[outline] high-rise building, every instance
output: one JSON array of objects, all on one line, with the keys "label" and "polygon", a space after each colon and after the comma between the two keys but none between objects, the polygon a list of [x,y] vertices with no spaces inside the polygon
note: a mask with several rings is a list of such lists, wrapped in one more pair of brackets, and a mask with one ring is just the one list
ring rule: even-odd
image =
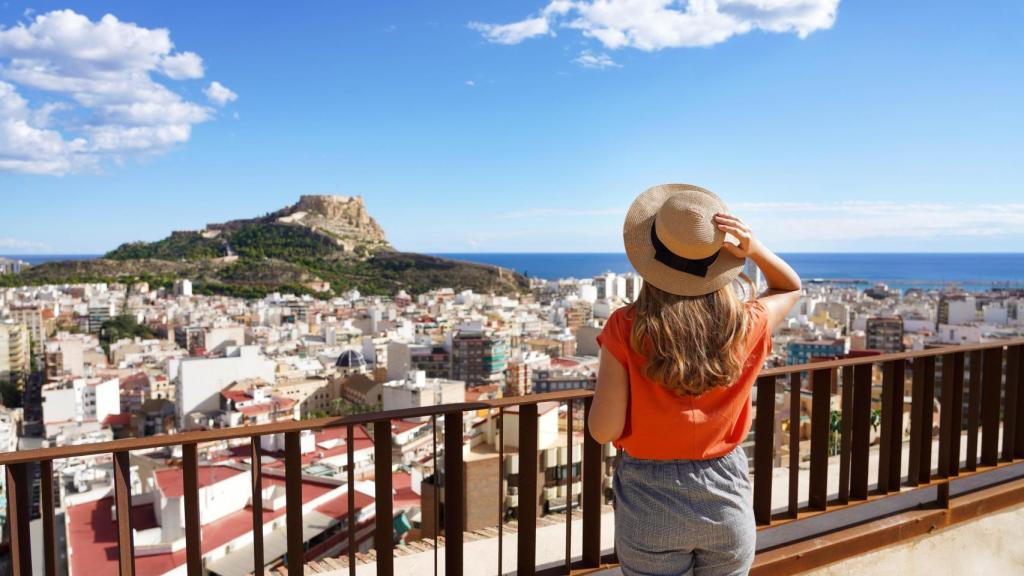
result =
[{"label": "high-rise building", "polygon": [[[53,320],[51,311],[39,306],[17,306],[10,309],[10,314],[15,323],[24,324],[28,329],[33,351],[37,354],[41,354],[43,350],[43,343],[47,337],[52,331]],[[48,316],[51,320],[46,320]]]},{"label": "high-rise building", "polygon": [[748,258],[745,261],[743,271],[750,279],[755,291],[755,295],[766,289],[766,283],[763,274],[760,269],[752,259]]},{"label": "high-rise building", "polygon": [[[465,402],[466,384],[460,381],[441,378],[428,378],[423,371],[412,371],[403,379],[387,382],[382,388],[382,402],[384,410],[396,410]],[[426,416],[418,419],[425,421],[430,419]]]},{"label": "high-rise building", "polygon": [[19,323],[0,323],[0,383],[13,383],[20,386],[24,385],[30,372],[30,340],[28,327]]},{"label": "high-rise building", "polygon": [[114,302],[104,302],[90,303],[88,307],[88,332],[93,333],[99,333],[103,323],[108,321],[116,315],[116,307]]},{"label": "high-rise building", "polygon": [[622,298],[628,302],[633,302],[638,299],[643,282],[642,277],[631,272],[624,275],[622,277],[624,284]]},{"label": "high-rise building", "polygon": [[557,392],[561,391],[583,389],[594,389],[596,382],[596,373],[591,371],[556,369],[534,370],[531,378],[532,384],[531,389],[533,393]]},{"label": "high-rise building", "polygon": [[942,294],[939,300],[937,312],[937,326],[940,324],[952,324],[957,325],[971,323],[977,321],[977,302],[974,296],[960,295],[950,295]]},{"label": "high-rise building", "polygon": [[583,300],[575,300],[565,311],[565,320],[566,328],[573,334],[578,327],[588,324],[593,317],[593,307],[591,303]]},{"label": "high-rise building", "polygon": [[504,373],[507,367],[508,344],[504,338],[484,333],[483,329],[472,327],[462,327],[458,331],[452,340],[452,379],[464,381],[470,387],[502,383],[505,377]]},{"label": "high-rise building", "polygon": [[451,373],[451,354],[442,347],[434,345],[395,341],[388,344],[387,362],[387,379],[391,381],[404,379],[410,372],[419,371],[425,372],[427,378],[449,378]]},{"label": "high-rise building", "polygon": [[890,317],[871,317],[866,320],[866,348],[868,349],[894,353],[903,351],[903,319],[899,315]]},{"label": "high-rise building", "polygon": [[840,338],[839,339],[813,340],[800,340],[790,341],[787,345],[786,363],[789,365],[802,364],[808,363],[813,357],[823,357],[844,356],[848,351],[846,338]]},{"label": "high-rise building", "polygon": [[427,378],[446,378],[450,377],[451,371],[451,354],[441,346],[421,346],[410,349],[410,370],[423,371]]},{"label": "high-rise building", "polygon": [[193,295],[193,290],[192,281],[185,279],[175,280],[173,288],[175,296],[182,296],[189,297]]}]

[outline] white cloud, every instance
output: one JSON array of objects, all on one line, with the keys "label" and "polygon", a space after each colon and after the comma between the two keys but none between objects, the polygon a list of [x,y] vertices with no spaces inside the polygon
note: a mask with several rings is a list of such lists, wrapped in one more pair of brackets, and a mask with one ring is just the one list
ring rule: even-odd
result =
[{"label": "white cloud", "polygon": [[[28,21],[0,30],[0,171],[59,175],[98,168],[104,160],[122,161],[125,154],[157,154],[189,140],[193,126],[211,119],[214,114],[210,107],[186,100],[170,84],[154,81],[154,73],[173,81],[195,80],[204,76],[203,58],[192,52],[176,52],[168,30],[161,28],[148,29],[107,14],[95,22],[71,10],[59,10],[32,16]],[[21,89],[33,97],[32,103],[21,94]]]},{"label": "white cloud", "polygon": [[475,87],[476,84],[474,80],[467,80],[463,83],[467,86],[470,87]]},{"label": "white cloud", "polygon": [[471,23],[470,27],[481,32],[488,41],[503,44],[517,44],[528,38],[552,33],[555,27],[579,30],[584,36],[598,40],[609,50],[628,47],[649,51],[680,47],[710,46],[755,29],[779,33],[794,33],[803,38],[817,30],[831,28],[835,19],[840,0],[553,0],[536,16],[508,24]]},{"label": "white cloud", "polygon": [[617,208],[593,209],[575,209],[553,208],[533,208],[525,210],[506,212],[498,214],[497,217],[501,219],[523,219],[561,217],[587,217],[610,216],[624,215],[626,210]]},{"label": "white cloud", "polygon": [[77,167],[83,167],[91,162],[82,153],[88,145],[84,139],[67,140],[57,131],[45,128],[45,122],[41,125],[34,125],[32,121],[33,112],[29,108],[27,101],[18,94],[13,85],[0,80],[0,170],[33,174],[64,174]]},{"label": "white cloud", "polygon": [[528,38],[548,34],[550,30],[548,19],[544,17],[538,17],[503,25],[470,22],[469,27],[482,33],[489,42],[510,45],[519,43]]},{"label": "white cloud", "polygon": [[923,240],[956,237],[989,237],[1021,234],[1024,229],[1024,204],[989,204],[864,201],[848,201],[828,203],[739,203],[729,207],[758,233],[789,245],[805,243],[807,249],[814,248],[813,242],[853,242],[876,239],[907,240]]},{"label": "white cloud", "polygon": [[595,54],[588,50],[583,50],[574,62],[586,68],[597,69],[602,69],[614,67],[622,67],[604,53]]},{"label": "white cloud", "polygon": [[219,106],[223,106],[238,99],[238,95],[217,81],[212,81],[204,91],[204,93],[210,101]]},{"label": "white cloud", "polygon": [[172,79],[178,80],[185,79],[195,79],[202,78],[204,74],[204,66],[201,57],[192,52],[183,52],[181,53],[162,57],[160,66],[165,75]]},{"label": "white cloud", "polygon": [[53,248],[48,245],[41,243],[16,239],[10,238],[0,238],[0,249],[7,251],[17,251],[20,253],[52,252]]}]

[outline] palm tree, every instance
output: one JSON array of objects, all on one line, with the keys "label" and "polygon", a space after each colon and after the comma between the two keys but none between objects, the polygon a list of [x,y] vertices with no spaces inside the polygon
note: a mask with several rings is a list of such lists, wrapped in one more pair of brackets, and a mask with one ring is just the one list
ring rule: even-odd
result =
[{"label": "palm tree", "polygon": [[834,455],[838,454],[840,446],[840,436],[842,424],[842,414],[837,410],[832,410],[830,413],[829,432],[829,455]]}]

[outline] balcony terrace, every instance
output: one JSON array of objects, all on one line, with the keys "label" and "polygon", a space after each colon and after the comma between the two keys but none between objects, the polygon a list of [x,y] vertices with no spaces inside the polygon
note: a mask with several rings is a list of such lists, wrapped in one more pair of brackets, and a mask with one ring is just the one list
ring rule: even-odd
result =
[{"label": "balcony terrace", "polygon": [[[248,570],[297,574],[582,574],[615,570],[612,511],[606,498],[608,450],[580,430],[592,401],[592,391],[578,390],[303,421],[285,422],[0,454],[5,471],[8,513],[10,572],[16,576],[78,574],[62,566],[59,544],[54,485],[54,460],[109,453],[113,461],[111,563],[122,576],[145,573],[138,564],[145,538],[132,502],[131,451],[181,446],[184,564],[168,572],[194,575],[230,573],[211,542],[203,537],[205,512],[199,505],[209,463],[199,461],[200,446],[225,440],[250,451],[245,473],[253,531],[245,551]],[[752,574],[788,574],[817,569],[977,518],[993,517],[1024,502],[1024,426],[1017,425],[1024,412],[1024,339],[830,361],[762,370],[754,391],[755,422],[752,437],[753,506],[758,526],[757,555]],[[432,513],[424,515],[444,537],[396,543],[395,487],[392,482],[392,420],[428,417],[434,430],[431,453],[439,498],[431,499]],[[506,441],[499,440],[492,487],[467,483],[464,414],[494,415],[500,437],[510,411],[515,411],[516,493],[507,499]],[[347,445],[346,479],[325,488],[341,504],[309,511],[301,445],[303,431],[341,429]],[[569,405],[560,434],[566,434],[564,464],[582,461],[581,479],[561,474],[555,480],[582,482],[582,489],[562,489],[563,505],[542,509],[545,475],[540,463],[538,404],[553,401]],[[373,514],[358,504],[354,451],[356,435],[364,425],[374,438]],[[466,531],[467,494],[495,493],[494,526]],[[281,434],[284,438],[283,474],[261,463],[261,437]],[[32,481],[39,466],[41,530],[35,535],[29,518]],[[307,529],[312,522],[332,523],[331,539],[311,543]],[[283,529],[267,531],[264,507],[267,502],[283,515]],[[267,496],[267,485],[282,485],[283,500]],[[834,402],[842,416],[838,431],[830,427]],[[797,425],[809,415],[808,439],[803,442]],[[877,447],[872,440],[872,411],[878,408]],[[358,542],[372,533],[372,551],[360,552]],[[582,433],[582,454],[574,453],[574,439]],[[345,518],[326,517],[331,509]],[[505,521],[514,503],[514,520]]]}]

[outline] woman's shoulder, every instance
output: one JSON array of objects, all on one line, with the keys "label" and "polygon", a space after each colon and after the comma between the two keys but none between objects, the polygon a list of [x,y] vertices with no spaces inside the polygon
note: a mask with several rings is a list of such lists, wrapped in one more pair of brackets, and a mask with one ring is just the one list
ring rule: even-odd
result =
[{"label": "woman's shoulder", "polygon": [[617,309],[610,314],[603,327],[598,337],[598,343],[601,345],[617,343],[624,347],[628,342],[632,328],[632,324],[635,313],[632,309],[633,305],[626,305]]},{"label": "woman's shoulder", "polygon": [[611,313],[606,322],[606,326],[610,325],[615,329],[628,331],[631,327],[636,315],[634,304],[627,304],[618,308]]},{"label": "woman's shoulder", "polygon": [[752,299],[744,302],[744,307],[748,315],[748,322],[746,342],[746,350],[748,355],[757,352],[766,355],[771,352],[771,330],[768,324],[768,313],[767,309],[763,303],[756,299]]}]

